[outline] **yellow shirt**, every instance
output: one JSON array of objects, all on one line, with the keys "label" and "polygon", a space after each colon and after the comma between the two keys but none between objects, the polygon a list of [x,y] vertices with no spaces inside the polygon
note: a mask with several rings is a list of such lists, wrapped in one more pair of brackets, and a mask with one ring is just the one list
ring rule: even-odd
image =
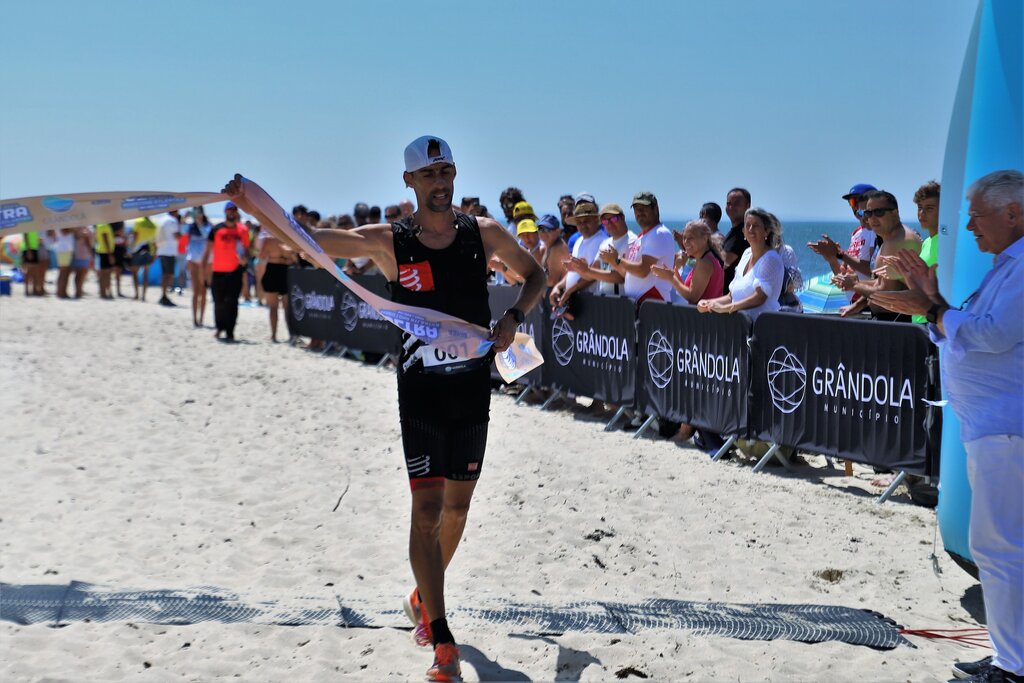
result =
[{"label": "yellow shirt", "polygon": [[95,252],[98,254],[108,254],[113,252],[114,236],[111,224],[97,224],[95,227]]},{"label": "yellow shirt", "polygon": [[142,217],[135,220],[134,225],[135,240],[134,243],[134,249],[138,249],[141,245],[146,244],[152,245],[155,241],[157,233],[157,227],[149,217]]}]

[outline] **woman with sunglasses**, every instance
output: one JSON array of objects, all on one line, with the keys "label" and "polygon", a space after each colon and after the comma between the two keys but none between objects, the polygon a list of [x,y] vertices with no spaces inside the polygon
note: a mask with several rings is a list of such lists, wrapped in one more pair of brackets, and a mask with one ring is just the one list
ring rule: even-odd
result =
[{"label": "woman with sunglasses", "polygon": [[700,312],[730,313],[744,311],[753,319],[762,312],[779,311],[779,300],[785,277],[785,264],[777,250],[781,244],[781,225],[774,215],[760,208],[750,208],[745,212],[743,234],[750,246],[745,250],[738,263],[735,276],[729,287],[729,293],[717,298],[698,300],[697,307]]},{"label": "woman with sunglasses", "polygon": [[[702,299],[718,298],[722,296],[724,287],[724,273],[723,260],[718,247],[712,239],[712,230],[710,224],[701,218],[687,223],[683,231],[672,235],[682,250],[677,256],[675,267],[671,268],[661,265],[652,265],[651,272],[655,277],[671,282],[676,292],[688,303],[695,304]],[[684,280],[680,276],[679,271],[686,258],[695,260],[695,264]]]}]

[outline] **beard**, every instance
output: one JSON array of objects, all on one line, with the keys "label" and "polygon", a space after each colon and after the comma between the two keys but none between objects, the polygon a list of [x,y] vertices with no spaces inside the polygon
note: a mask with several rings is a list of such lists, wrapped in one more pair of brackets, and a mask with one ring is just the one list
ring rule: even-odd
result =
[{"label": "beard", "polygon": [[451,210],[452,204],[451,198],[443,202],[438,202],[431,197],[428,197],[425,206],[429,211],[439,213],[445,213]]}]

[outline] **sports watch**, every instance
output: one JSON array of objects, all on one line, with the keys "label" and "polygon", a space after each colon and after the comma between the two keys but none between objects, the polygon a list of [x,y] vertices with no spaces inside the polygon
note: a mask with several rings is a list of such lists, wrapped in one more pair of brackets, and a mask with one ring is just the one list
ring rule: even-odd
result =
[{"label": "sports watch", "polygon": [[515,307],[511,307],[504,312],[504,315],[510,315],[513,317],[517,324],[522,324],[525,320],[525,315],[521,309]]},{"label": "sports watch", "polygon": [[939,314],[945,309],[949,308],[945,303],[935,303],[930,307],[925,316],[927,322],[931,324],[936,324]]}]

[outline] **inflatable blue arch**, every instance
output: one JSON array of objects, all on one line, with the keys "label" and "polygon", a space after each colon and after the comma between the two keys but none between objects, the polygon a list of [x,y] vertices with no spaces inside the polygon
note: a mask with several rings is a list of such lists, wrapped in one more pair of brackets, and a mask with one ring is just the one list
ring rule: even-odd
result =
[{"label": "inflatable blue arch", "polygon": [[[1021,98],[1024,85],[1024,4],[1019,0],[981,0],[976,13],[964,61],[950,125],[943,168],[940,212],[938,273],[941,291],[953,305],[959,305],[974,291],[992,264],[992,255],[979,252],[971,234],[966,231],[968,205],[964,194],[972,182],[991,172],[1003,169],[1024,169],[1024,105]],[[960,425],[949,406],[944,408],[938,508],[937,512],[944,548],[961,567],[977,577],[977,570],[970,552],[968,538],[971,498],[966,469],[966,456],[960,436]]]}]

